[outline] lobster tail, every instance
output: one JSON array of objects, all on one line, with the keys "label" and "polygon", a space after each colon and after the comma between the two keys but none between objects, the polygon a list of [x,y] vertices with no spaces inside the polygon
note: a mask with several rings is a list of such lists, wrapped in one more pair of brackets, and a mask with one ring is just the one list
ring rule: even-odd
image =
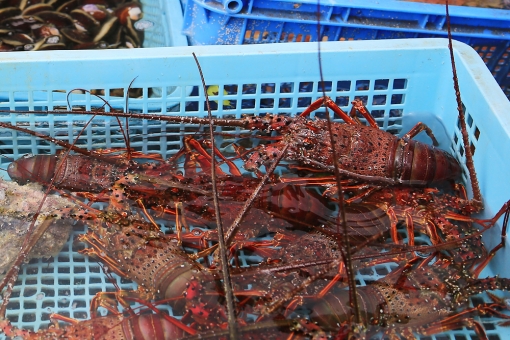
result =
[{"label": "lobster tail", "polygon": [[[351,311],[349,299],[349,294],[347,290],[341,290],[328,293],[324,298],[310,306],[312,311],[310,315],[310,320],[320,325],[323,330],[336,332],[341,324],[351,321]],[[370,287],[358,287],[357,292],[358,298],[362,307],[361,315],[365,322],[377,323],[383,307],[384,298],[379,291]]]},{"label": "lobster tail", "polygon": [[453,156],[446,152],[437,148],[412,140],[401,140],[396,152],[394,165],[396,172],[396,179],[412,185],[417,184],[424,184],[457,178],[462,172],[461,168],[458,162]]},{"label": "lobster tail", "polygon": [[30,182],[45,183],[50,183],[55,173],[55,169],[58,158],[58,156],[41,155],[34,155],[28,154],[10,164],[7,170],[8,173],[11,178],[20,184],[26,184]]},{"label": "lobster tail", "polygon": [[11,178],[20,184],[25,184],[29,182],[36,182],[48,185],[53,179],[53,184],[58,188],[76,191],[81,191],[100,192],[105,188],[111,187],[119,175],[124,171],[124,167],[102,161],[97,161],[93,158],[81,155],[68,155],[64,158],[62,154],[57,156],[51,155],[27,155],[11,163],[8,168],[8,173]]}]

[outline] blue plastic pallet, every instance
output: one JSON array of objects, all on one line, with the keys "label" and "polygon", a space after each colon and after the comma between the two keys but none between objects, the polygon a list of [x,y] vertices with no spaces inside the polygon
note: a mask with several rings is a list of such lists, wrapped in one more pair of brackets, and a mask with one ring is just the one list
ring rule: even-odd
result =
[{"label": "blue plastic pallet", "polygon": [[[132,79],[137,76],[132,86],[143,90],[144,98],[129,99],[129,105],[141,108],[138,112],[151,112],[173,115],[204,116],[205,99],[196,65],[190,53],[195,52],[201,64],[207,84],[218,87],[216,95],[210,97],[214,116],[236,118],[249,114],[274,113],[298,114],[312,101],[322,95],[315,43],[239,46],[206,46],[163,48],[128,50],[119,55],[113,51],[58,51],[34,53],[22,52],[4,54],[0,64],[0,77],[11,82],[0,82],[0,93],[7,94],[0,101],[0,109],[21,110],[27,108],[67,109],[67,104],[49,96],[44,100],[33,96],[33,91],[45,91],[50,94],[57,90],[68,90],[78,87],[86,89],[124,89],[124,94]],[[464,160],[457,123],[457,113],[446,39],[412,39],[406,40],[332,42],[322,44],[322,58],[327,94],[347,110],[354,98],[362,99],[383,129],[403,134],[419,120],[433,127],[435,135],[442,135],[442,147],[450,151],[460,160]],[[507,153],[510,148],[510,104],[482,61],[472,49],[455,41],[454,46],[461,91],[466,109],[469,133],[475,152],[474,159],[486,207],[481,217],[491,217],[510,196],[510,166]],[[88,317],[87,303],[98,290],[113,288],[98,270],[98,264],[77,254],[70,243],[60,256],[48,264],[40,261],[24,267],[13,302],[18,304],[7,313],[18,320],[15,325],[36,328],[47,325],[50,311],[80,318]],[[204,127],[145,120],[134,120],[130,122],[131,147],[146,152],[158,153],[167,157],[179,150],[182,137]],[[87,120],[84,116],[43,114],[0,114],[0,121],[14,123],[72,142]],[[0,132],[1,168],[7,168],[11,157],[15,159],[26,153],[55,153],[57,148],[34,137],[3,129]],[[113,118],[96,117],[77,142],[83,148],[108,148],[125,146],[117,124]],[[493,259],[483,276],[497,274],[510,278],[510,268],[504,262],[510,255],[510,244]],[[498,319],[484,318],[491,339],[509,339],[510,329],[498,326]],[[175,89],[177,105],[169,111],[165,94],[156,98],[147,96],[150,88]],[[484,235],[485,246],[490,249],[499,242],[500,229],[499,225]],[[97,98],[86,96],[70,101],[73,106],[89,109],[95,105]],[[450,339],[476,339],[473,330],[460,329],[447,334]],[[15,93],[25,93],[28,101],[15,101]],[[124,98],[106,98],[123,107]],[[91,73],[89,69],[99,66],[103,72]],[[366,280],[378,279],[374,275],[367,275]],[[222,136],[224,144],[228,144],[229,138]],[[122,282],[127,290],[131,284]],[[218,127],[216,131],[228,131]]]},{"label": "blue plastic pallet", "polygon": [[[317,41],[319,36],[321,41],[392,39],[447,37],[445,11],[444,6],[429,4],[388,0],[383,1],[371,0],[340,0],[320,1],[320,34],[317,33],[317,0],[296,1],[284,0],[225,0],[221,1],[209,0],[188,0],[185,12],[183,31],[187,36],[191,45],[244,44]],[[510,97],[510,85],[508,56],[510,51],[510,12],[505,10],[450,6],[452,33],[454,38],[471,46],[478,52],[506,94]]]}]

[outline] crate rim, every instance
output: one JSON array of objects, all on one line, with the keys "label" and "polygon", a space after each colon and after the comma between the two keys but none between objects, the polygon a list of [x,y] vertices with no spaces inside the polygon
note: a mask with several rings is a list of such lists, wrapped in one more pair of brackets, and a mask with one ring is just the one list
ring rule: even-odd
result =
[{"label": "crate rim", "polygon": [[[287,53],[317,53],[317,42],[303,42],[301,43],[284,43],[241,45],[204,45],[190,46],[156,47],[148,49],[100,50],[66,50],[19,52],[3,52],[0,56],[0,64],[9,63],[42,62],[40,61],[55,62],[63,61],[68,62],[87,60],[118,60],[140,59],[144,60],[160,58],[171,58],[192,57],[192,53],[204,56],[215,56],[239,54],[279,54],[283,51]],[[448,50],[448,38],[417,38],[415,39],[393,39],[321,42],[321,53],[330,53],[351,51],[412,50]],[[482,60],[474,49],[465,43],[453,40],[453,50],[470,59],[474,67],[486,67]]]},{"label": "crate rim", "polygon": [[[219,57],[231,55],[278,55],[282,52],[294,54],[317,54],[317,41],[307,43],[286,43],[243,45],[178,46],[174,47],[159,47],[151,48],[149,54],[145,49],[115,50],[99,50],[72,51],[66,50],[26,52],[5,52],[0,55],[0,66],[14,65],[22,63],[39,63],[43,61],[57,64],[61,62],[74,63],[82,61],[121,60],[127,60],[146,61],[163,58],[171,59],[178,58],[188,58],[192,60],[192,53],[196,53],[198,60],[202,57]],[[503,129],[510,137],[510,116],[502,114],[510,111],[510,103],[480,57],[474,49],[467,44],[453,40],[453,46],[457,63],[464,63],[468,71],[476,81],[480,89]],[[448,40],[444,38],[421,38],[417,39],[404,39],[321,42],[321,54],[355,52],[414,50],[436,50],[442,53],[448,53]],[[200,80],[197,70],[196,75],[199,84]],[[207,82],[207,73],[204,69],[205,75]],[[462,97],[462,83],[460,89]]]}]

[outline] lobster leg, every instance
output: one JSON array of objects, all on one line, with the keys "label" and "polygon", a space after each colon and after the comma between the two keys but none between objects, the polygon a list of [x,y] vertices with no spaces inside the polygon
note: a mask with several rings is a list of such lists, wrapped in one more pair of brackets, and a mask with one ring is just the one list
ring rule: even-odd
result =
[{"label": "lobster leg", "polygon": [[[227,164],[230,172],[234,176],[242,176],[241,172],[235,164],[224,156],[216,147],[213,147],[214,154],[220,158],[221,160]],[[186,142],[191,146],[198,152],[206,159],[210,162],[211,156],[202,146],[198,141],[190,137],[185,138]],[[204,140],[201,142],[208,145],[208,147],[212,147],[210,141]],[[204,163],[200,163],[202,167],[204,167]]]},{"label": "lobster leg", "polygon": [[[350,109],[350,114],[352,118],[358,120],[358,124],[362,124],[359,120],[356,115],[356,112],[360,112],[367,121],[371,127],[379,129],[379,126],[373,117],[367,109],[363,104],[361,100],[357,99],[356,99],[350,103],[352,103],[351,111]],[[337,105],[333,101],[331,105]]]},{"label": "lobster leg", "polygon": [[408,132],[404,135],[402,137],[403,140],[411,139],[424,130],[431,139],[432,141],[434,146],[438,146],[439,144],[432,131],[428,126],[421,122],[419,122]]},{"label": "lobster leg", "polygon": [[312,112],[318,109],[324,105],[330,108],[342,119],[348,124],[357,125],[358,123],[348,116],[346,112],[339,107],[328,97],[321,97],[316,100],[306,109],[298,116],[308,116]]},{"label": "lobster leg", "polygon": [[510,319],[509,315],[501,313],[500,310],[508,309],[507,305],[504,303],[489,303],[481,304],[475,307],[467,309],[443,320],[434,323],[419,330],[419,333],[425,335],[431,335],[441,333],[452,330],[462,328],[463,326],[474,329],[480,339],[488,339],[483,326],[477,321],[472,318],[472,315],[482,315],[493,314],[504,319]]}]

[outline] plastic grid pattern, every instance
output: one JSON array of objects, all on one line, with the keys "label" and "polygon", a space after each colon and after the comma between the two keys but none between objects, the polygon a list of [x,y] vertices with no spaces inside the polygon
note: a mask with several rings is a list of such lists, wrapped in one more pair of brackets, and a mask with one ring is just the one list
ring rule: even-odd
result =
[{"label": "plastic grid pattern", "polygon": [[[311,0],[296,1],[278,0],[252,0],[243,2],[238,0],[189,0],[186,5],[183,30],[192,45],[233,44],[246,44],[317,41],[317,1]],[[413,3],[389,0],[383,2],[372,0],[357,2],[346,0],[320,1],[321,26],[320,39],[326,41],[362,40],[447,37],[444,5]],[[510,45],[510,28],[508,24],[510,16],[506,10],[476,8],[472,7],[450,6],[453,38],[470,45],[479,53],[506,94],[510,97],[510,64],[508,60]]]},{"label": "plastic grid pattern", "polygon": [[[181,93],[173,112],[166,112],[166,98],[142,98],[128,100],[147,110],[149,102],[169,115],[203,115],[205,100],[191,52],[197,52],[208,84],[218,86],[218,95],[211,97],[214,117],[239,117],[243,115],[263,112],[297,114],[310,102],[321,95],[318,72],[313,66],[316,61],[315,44],[291,44],[282,49],[276,45],[254,46],[218,46],[172,49],[154,49],[151,58],[141,59],[139,51],[129,51],[120,59],[110,58],[110,54],[62,53],[51,61],[59,65],[82,63],[86,66],[100,63],[105,71],[92,77],[86,72],[77,72],[72,79],[56,68],[53,74],[32,72],[46,58],[16,53],[16,61],[5,60],[1,72],[8,72],[15,63],[18,75],[9,86],[0,85],[0,91],[8,92],[10,100],[0,101],[2,109],[45,108],[53,109],[66,106],[65,102],[37,101],[30,95],[33,82],[50,93],[56,89],[87,88],[123,88],[125,93],[130,80],[144,69],[134,85],[142,88],[145,95],[150,87],[174,87]],[[459,144],[455,108],[446,40],[328,43],[323,45],[322,59],[326,69],[325,91],[347,110],[350,101],[357,97],[365,101],[381,126],[399,132],[404,132],[420,118],[430,125],[440,120],[447,142],[442,144],[463,159]],[[505,166],[504,151],[510,142],[505,126],[508,119],[498,112],[508,112],[510,105],[474,52],[463,44],[454,44],[461,87],[468,115],[471,139],[476,148],[475,161],[487,207],[483,216],[490,217],[507,198],[509,167]],[[64,251],[49,263],[39,260],[24,267],[20,280],[19,296],[13,298],[9,315],[18,317],[18,326],[39,328],[38,322],[47,323],[48,310],[73,317],[84,317],[88,310],[88,302],[97,291],[114,289],[101,274],[98,264],[75,253],[69,242]],[[197,127],[154,121],[130,121],[133,146],[147,152],[159,152],[167,157],[179,149],[181,137],[186,133],[196,131]],[[23,125],[71,142],[86,120],[83,116],[43,114],[7,115],[0,117],[5,121]],[[79,144],[87,148],[121,147],[123,143],[113,119],[98,117],[84,132]],[[5,156],[16,158],[25,153],[54,153],[56,147],[33,137],[2,129],[0,147]],[[502,261],[507,249],[497,255],[485,276],[495,272],[508,278],[508,270]],[[495,338],[508,336],[508,330],[495,325],[493,319],[484,319],[484,323],[491,324],[489,333]],[[473,331],[460,330],[449,333],[450,339],[475,339]],[[498,241],[499,231],[494,227],[484,239],[489,249]],[[15,102],[12,93],[26,91],[30,100]],[[96,106],[94,97],[85,94],[83,105],[88,109]],[[361,283],[378,279],[375,272],[359,277]],[[119,281],[121,288],[128,289],[132,284]],[[29,85],[24,74],[34,74]],[[256,64],[266,65],[267,70],[251,66]],[[491,164],[484,163],[485,156],[491,160]],[[343,68],[336,65],[350,65]]]}]

